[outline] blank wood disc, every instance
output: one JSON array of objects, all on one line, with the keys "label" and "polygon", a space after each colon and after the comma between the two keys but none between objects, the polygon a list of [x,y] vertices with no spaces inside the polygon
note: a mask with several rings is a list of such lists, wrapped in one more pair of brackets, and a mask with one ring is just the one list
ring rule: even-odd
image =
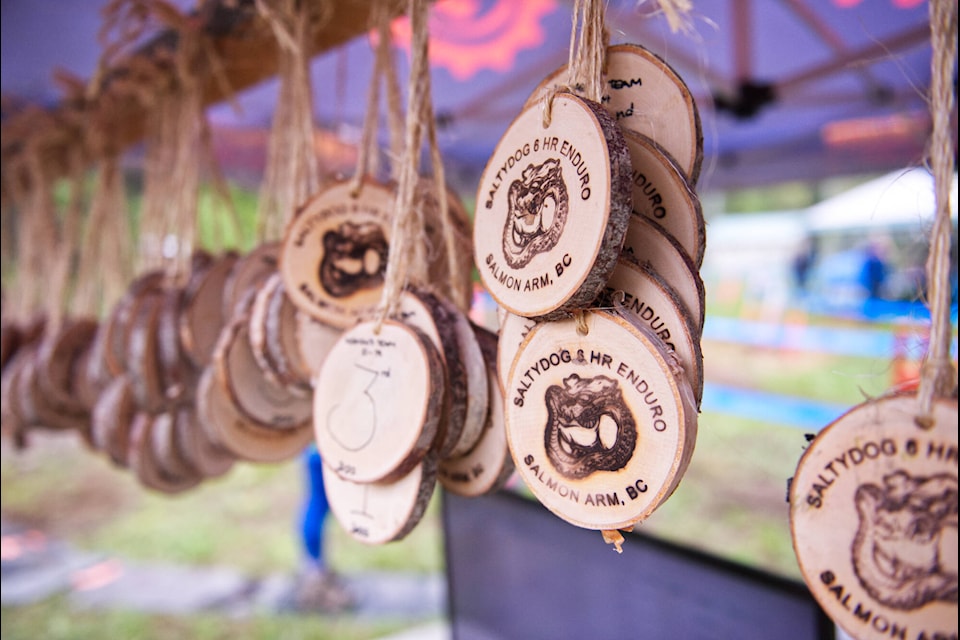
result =
[{"label": "blank wood disc", "polygon": [[275,384],[288,390],[293,394],[305,397],[310,393],[310,375],[302,361],[296,338],[296,308],[285,294],[282,278],[278,272],[270,276],[261,286],[255,296],[250,310],[248,331],[252,353],[263,375]]},{"label": "blank wood disc", "polygon": [[437,458],[435,454],[429,454],[404,475],[391,482],[358,483],[342,478],[326,464],[323,465],[324,486],[331,510],[342,528],[354,539],[372,545],[400,540],[413,530],[420,521],[428,506],[436,485]]},{"label": "blank wood disc", "polygon": [[352,181],[335,182],[326,187],[305,204],[290,222],[286,230],[280,262],[280,269],[287,293],[299,309],[337,328],[348,328],[361,319],[372,317],[379,303],[386,270],[395,195],[392,188],[367,179],[358,193],[351,195]]},{"label": "blank wood disc", "polygon": [[647,267],[639,265],[623,258],[618,264],[602,297],[605,306],[613,307],[623,292],[623,310],[630,314],[645,326],[669,348],[676,353],[693,390],[698,406],[702,395],[703,383],[703,370],[700,334],[693,319],[687,314],[674,290],[655,273]]},{"label": "blank wood disc", "polygon": [[[696,184],[702,162],[703,135],[698,109],[688,88],[680,76],[660,57],[639,45],[619,44],[608,47],[606,52],[604,84],[602,102],[621,127],[643,134],[654,140],[676,159],[691,185]],[[542,82],[528,100],[528,104],[539,100],[544,93],[555,85],[567,82],[567,69],[563,66]]]},{"label": "blank wood disc", "polygon": [[672,158],[666,154],[665,150],[647,137],[631,131],[624,131],[624,136],[630,153],[632,166],[631,179],[634,217],[646,218],[655,222],[678,243],[697,269],[701,266],[706,244],[706,227],[699,198],[689,185]]},{"label": "blank wood disc", "polygon": [[559,517],[584,528],[606,530],[628,528],[643,520],[673,492],[688,465],[696,438],[697,415],[688,381],[671,367],[671,356],[647,332],[622,318],[602,311],[586,314],[587,335],[579,335],[574,319],[547,323],[536,326],[521,346],[509,378],[510,384],[505,395],[507,438],[517,471],[537,498]]},{"label": "blank wood disc", "polygon": [[324,461],[339,475],[356,482],[390,481],[406,474],[426,455],[437,433],[444,387],[444,368],[438,351],[424,334],[412,326],[386,319],[378,332],[375,322],[363,322],[345,332],[330,352],[318,377],[314,394],[314,424],[317,447]]},{"label": "blank wood disc", "polygon": [[502,391],[496,373],[497,335],[483,328],[474,326],[488,369],[489,407],[484,428],[474,447],[463,455],[442,459],[439,464],[438,477],[441,484],[452,493],[467,497],[474,497],[490,493],[502,488],[514,470],[514,463],[509,451],[504,424],[504,408]]},{"label": "blank wood disc", "polygon": [[815,599],[839,626],[856,639],[957,637],[958,514],[957,399],[936,400],[932,409],[933,425],[929,430],[918,427],[913,420],[920,412],[919,401],[913,392],[882,397],[856,406],[819,433],[802,456],[789,490],[791,533],[801,572]]},{"label": "blank wood disc", "polygon": [[479,181],[474,228],[474,255],[483,284],[497,302],[511,312],[527,317],[561,317],[569,311],[590,306],[611,273],[622,245],[631,209],[629,154],[619,128],[601,106],[568,93],[558,93],[552,100],[552,121],[544,128],[540,105],[528,106],[512,123],[499,142]]},{"label": "blank wood disc", "polygon": [[304,450],[314,436],[309,424],[299,428],[275,429],[256,423],[240,412],[232,400],[223,383],[216,374],[216,369],[209,367],[201,375],[197,391],[197,416],[215,437],[215,441],[237,458],[251,462],[268,463],[282,462],[294,458]]}]

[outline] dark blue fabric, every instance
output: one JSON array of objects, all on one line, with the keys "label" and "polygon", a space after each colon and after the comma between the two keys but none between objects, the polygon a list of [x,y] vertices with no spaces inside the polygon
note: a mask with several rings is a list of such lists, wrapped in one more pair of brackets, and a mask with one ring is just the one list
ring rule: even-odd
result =
[{"label": "dark blue fabric", "polygon": [[329,508],[323,481],[321,458],[315,446],[311,445],[304,453],[302,457],[304,467],[306,471],[306,486],[307,494],[304,504],[301,521],[301,534],[304,548],[309,558],[314,562],[322,566],[324,562],[323,553],[323,527]]}]

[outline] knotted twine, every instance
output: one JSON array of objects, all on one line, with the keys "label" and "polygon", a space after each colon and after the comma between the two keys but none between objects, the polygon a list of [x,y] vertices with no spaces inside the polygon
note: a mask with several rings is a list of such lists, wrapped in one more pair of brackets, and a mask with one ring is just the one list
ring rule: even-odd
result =
[{"label": "knotted twine", "polygon": [[278,72],[280,87],[269,140],[265,176],[259,195],[258,208],[258,240],[280,238],[295,212],[319,187],[320,169],[315,147],[316,136],[313,120],[313,97],[310,70],[311,38],[317,24],[329,18],[329,6],[325,3],[310,3],[293,0],[257,0],[258,11],[272,30],[278,45]]},{"label": "knotted twine", "polygon": [[375,3],[371,12],[371,20],[376,31],[377,40],[374,49],[374,65],[368,89],[366,109],[358,152],[357,165],[351,184],[350,194],[356,197],[362,187],[364,179],[369,175],[378,176],[380,169],[380,150],[377,136],[379,123],[381,83],[387,83],[387,115],[390,144],[389,157],[391,178],[397,179],[401,160],[404,130],[401,100],[392,47],[391,16],[385,0],[380,0]]},{"label": "knotted twine", "polygon": [[931,231],[930,250],[926,265],[928,296],[932,322],[928,349],[922,364],[918,395],[920,406],[915,422],[923,428],[933,427],[931,410],[934,397],[954,397],[957,387],[957,372],[950,357],[952,327],[950,319],[950,252],[952,229],[950,218],[950,185],[954,170],[955,151],[952,139],[950,117],[956,100],[953,78],[953,71],[957,56],[958,11],[956,0],[930,0],[930,15],[932,50],[931,68],[932,74],[930,105],[933,126],[930,143],[930,162],[934,180],[936,215]]},{"label": "knotted twine", "polygon": [[[433,176],[433,197],[438,208],[446,251],[449,275],[448,282],[459,282],[462,276],[455,245],[453,224],[450,218],[443,167],[437,140],[431,94],[429,59],[428,15],[429,3],[425,0],[410,0],[409,11],[411,26],[411,61],[405,117],[403,152],[397,164],[396,178],[398,183],[392,221],[391,246],[377,320],[377,331],[385,319],[396,312],[403,289],[408,283],[425,283],[428,279],[428,249],[423,232],[426,220],[423,208],[431,205],[423,199],[418,201],[420,182],[420,159],[425,129],[428,140]],[[446,292],[461,309],[469,306],[469,292],[461,292],[454,286],[448,286]]]}]

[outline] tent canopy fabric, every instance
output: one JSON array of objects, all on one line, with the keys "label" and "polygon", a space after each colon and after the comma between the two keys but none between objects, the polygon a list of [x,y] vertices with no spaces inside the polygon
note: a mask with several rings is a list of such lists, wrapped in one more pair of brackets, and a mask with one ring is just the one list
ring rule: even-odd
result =
[{"label": "tent canopy fabric", "polygon": [[[895,171],[874,179],[813,205],[806,213],[807,226],[811,231],[822,232],[833,230],[861,230],[910,226],[926,228],[932,223],[936,213],[933,176],[922,167],[908,170]],[[950,196],[951,218],[957,220],[958,179],[954,173]]]},{"label": "tent canopy fabric", "polygon": [[[610,0],[606,16],[611,43],[637,43],[656,53],[681,76],[697,102],[704,138],[704,162],[699,184],[701,191],[843,175],[877,173],[921,164],[931,128],[928,101],[931,49],[927,0],[694,0],[679,29],[673,30],[655,1]],[[449,173],[467,183],[480,173],[496,143],[538,83],[568,60],[573,2],[561,0],[439,0],[432,6],[430,23],[433,96],[440,129],[440,145]],[[52,72],[59,67],[80,78],[92,77],[101,48],[96,36],[100,25],[99,2],[8,0],[2,4],[2,86],[5,120],[12,101],[54,105],[60,97]],[[370,40],[363,35],[316,57],[312,66],[316,121],[339,140],[355,140],[365,114],[367,86],[373,63]],[[251,130],[267,132],[276,102],[277,83],[271,79],[244,90],[234,101],[213,106],[209,112],[225,169],[256,171],[263,155],[243,153]],[[402,17],[394,27],[398,46],[407,48],[409,28]],[[407,56],[399,56],[401,79],[406,77]]]}]

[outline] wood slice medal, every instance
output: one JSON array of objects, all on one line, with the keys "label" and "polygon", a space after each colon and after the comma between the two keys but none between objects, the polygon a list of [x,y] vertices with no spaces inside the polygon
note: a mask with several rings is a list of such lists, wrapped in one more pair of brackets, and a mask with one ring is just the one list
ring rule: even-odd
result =
[{"label": "wood slice medal", "polygon": [[339,475],[354,482],[390,481],[407,474],[427,453],[437,432],[444,389],[444,369],[441,357],[429,338],[416,328],[391,320],[385,320],[377,333],[375,322],[363,322],[345,332],[329,354],[318,377],[314,397],[314,427],[317,446],[324,461]]},{"label": "wood slice medal", "polygon": [[935,401],[932,410],[933,426],[923,430],[913,422],[920,411],[918,397],[909,393],[890,395],[858,405],[819,433],[801,458],[789,491],[791,534],[802,575],[816,600],[833,620],[850,635],[861,640],[897,637],[916,638],[954,638],[958,631],[958,447],[956,399]]},{"label": "wood slice medal", "polygon": [[699,199],[686,180],[672,158],[658,145],[646,136],[630,131],[623,131],[630,154],[632,167],[631,181],[634,218],[646,218],[656,223],[673,239],[678,243],[698,270],[702,264],[706,243],[706,227]]},{"label": "wood slice medal", "polygon": [[174,443],[182,458],[205,478],[220,477],[232,468],[237,458],[215,438],[213,426],[198,418],[196,406],[183,406],[176,409]]},{"label": "wood slice medal", "polygon": [[233,405],[250,421],[266,428],[281,430],[296,430],[309,425],[312,414],[310,398],[293,393],[287,388],[264,376],[255,359],[249,336],[249,317],[240,316],[223,330],[213,358],[218,374],[218,379],[222,381]]},{"label": "wood slice medal", "polygon": [[538,324],[536,320],[506,312],[500,320],[499,336],[497,348],[497,367],[498,379],[502,391],[509,387],[508,377],[515,357],[523,341],[532,329]]},{"label": "wood slice medal", "polygon": [[688,315],[692,318],[698,331],[702,331],[705,314],[705,289],[699,271],[675,239],[666,234],[656,222],[646,218],[634,218],[629,227],[621,256],[642,265],[648,266],[665,280],[675,291]]},{"label": "wood slice medal", "polygon": [[357,194],[351,194],[352,181],[336,182],[320,192],[303,206],[287,227],[280,262],[280,269],[287,293],[298,308],[335,327],[348,328],[360,320],[372,317],[380,300],[386,270],[395,195],[392,189],[367,179]]},{"label": "wood slice medal", "polygon": [[502,391],[496,375],[497,336],[484,328],[474,326],[488,369],[489,409],[485,426],[476,445],[464,455],[443,459],[439,463],[438,477],[441,484],[452,493],[466,497],[474,497],[490,493],[502,488],[514,470],[514,464],[507,443],[504,425],[504,408]]},{"label": "wood slice medal", "polygon": [[591,304],[611,273],[622,244],[631,209],[629,156],[622,134],[613,119],[599,105],[565,92],[553,97],[550,124],[545,127],[539,103],[526,108],[508,128],[488,162],[479,182],[474,229],[474,255],[484,286],[502,307],[524,317],[556,318]]},{"label": "wood slice medal", "polygon": [[227,253],[217,259],[204,270],[192,273],[184,289],[180,322],[180,336],[183,349],[192,364],[198,369],[202,369],[210,362],[220,331],[229,319],[224,312],[225,303],[224,299],[225,287],[232,270],[238,259],[235,253]]},{"label": "wood slice medal", "polygon": [[340,337],[342,331],[323,322],[298,309],[295,315],[296,324],[295,337],[300,355],[300,359],[306,368],[312,385],[320,371],[329,352]]},{"label": "wood slice medal", "polygon": [[[692,186],[697,183],[702,162],[703,134],[698,110],[689,89],[677,73],[657,55],[638,45],[621,44],[608,47],[606,53],[603,104],[622,128],[640,133],[654,140],[675,159]],[[559,83],[566,82],[567,68],[563,67],[544,80],[533,93],[527,104],[538,101],[544,93]]]},{"label": "wood slice medal", "polygon": [[224,325],[228,324],[235,318],[237,314],[246,312],[250,305],[250,299],[269,276],[276,272],[280,253],[280,242],[270,242],[258,246],[234,262],[226,279],[222,296]]},{"label": "wood slice medal", "polygon": [[700,334],[692,318],[687,314],[674,290],[650,269],[623,258],[614,272],[602,297],[605,306],[614,306],[616,301],[622,298],[623,310],[645,326],[671,350],[676,353],[693,390],[699,407],[703,386],[703,370]]},{"label": "wood slice medal", "polygon": [[436,486],[437,468],[437,456],[430,452],[406,474],[391,482],[358,483],[343,478],[324,463],[322,470],[325,489],[333,514],[344,530],[354,539],[372,545],[400,540],[413,530],[423,517]]},{"label": "wood slice medal", "polygon": [[642,328],[618,316],[600,311],[586,314],[587,335],[579,335],[574,319],[538,325],[523,343],[515,361],[505,399],[507,439],[519,474],[538,499],[558,516],[579,527],[602,530],[625,529],[644,519],[673,492],[690,461],[697,432],[696,411],[688,381],[672,367],[670,354]]},{"label": "wood slice medal", "polygon": [[204,430],[209,429],[214,440],[237,458],[252,462],[269,463],[286,461],[298,455],[309,443],[313,436],[312,430],[308,424],[300,428],[276,429],[252,421],[237,408],[213,366],[201,373],[197,391],[197,416],[204,424]]},{"label": "wood slice medal", "polygon": [[467,373],[453,320],[446,307],[437,296],[421,287],[408,287],[401,295],[394,319],[416,328],[426,336],[437,350],[443,363],[446,380],[440,406],[440,420],[433,448],[442,457],[449,455],[462,436],[466,422],[468,395]]}]

